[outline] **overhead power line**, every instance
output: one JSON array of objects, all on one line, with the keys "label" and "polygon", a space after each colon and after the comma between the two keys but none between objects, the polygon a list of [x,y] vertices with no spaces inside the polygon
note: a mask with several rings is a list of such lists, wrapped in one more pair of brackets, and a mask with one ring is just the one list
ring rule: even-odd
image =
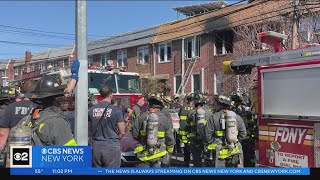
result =
[{"label": "overhead power line", "polygon": [[55,35],[43,34],[30,32],[26,32],[17,30],[1,29],[1,26],[0,28],[0,32],[8,33],[12,34],[16,34],[29,36],[38,37],[50,38],[61,39],[70,40],[74,40],[75,38],[59,36]]},{"label": "overhead power line", "polygon": [[[47,31],[34,29],[19,27],[15,26],[11,26],[0,24],[0,27],[5,28],[12,29],[25,30],[23,31],[34,32],[43,33],[61,35],[71,36],[75,36],[75,33],[66,33],[51,31]],[[101,35],[89,35],[87,36],[98,37],[105,37],[107,36]]]},{"label": "overhead power line", "polygon": [[67,45],[55,44],[41,44],[35,43],[23,42],[7,41],[0,40],[0,43],[8,44],[21,45],[29,46],[44,47],[58,47],[65,46]]}]

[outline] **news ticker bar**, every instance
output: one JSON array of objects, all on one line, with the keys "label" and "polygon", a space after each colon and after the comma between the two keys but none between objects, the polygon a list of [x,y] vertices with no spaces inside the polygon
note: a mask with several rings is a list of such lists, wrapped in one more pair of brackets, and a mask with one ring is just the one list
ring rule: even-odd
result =
[{"label": "news ticker bar", "polygon": [[10,171],[10,175],[310,175],[310,168],[11,168]]}]

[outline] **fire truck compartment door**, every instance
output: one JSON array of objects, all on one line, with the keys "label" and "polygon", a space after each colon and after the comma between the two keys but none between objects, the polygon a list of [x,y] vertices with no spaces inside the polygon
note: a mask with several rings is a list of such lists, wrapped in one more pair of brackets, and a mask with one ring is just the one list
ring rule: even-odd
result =
[{"label": "fire truck compartment door", "polygon": [[[319,105],[320,101],[320,65],[305,65],[299,66],[280,68],[268,69],[263,69],[260,71],[261,75],[261,94],[262,114],[265,115],[296,116],[308,117],[320,117]],[[319,118],[316,119],[320,121]]]}]

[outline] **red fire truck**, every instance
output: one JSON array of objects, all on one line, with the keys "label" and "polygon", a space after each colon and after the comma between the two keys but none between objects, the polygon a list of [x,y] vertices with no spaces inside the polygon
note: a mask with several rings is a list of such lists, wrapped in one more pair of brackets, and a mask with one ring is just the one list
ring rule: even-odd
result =
[{"label": "red fire truck", "polygon": [[[101,67],[93,66],[88,66],[88,90],[89,94],[95,95],[100,102],[101,98],[99,92],[99,88],[103,85],[107,85],[113,89],[113,95],[118,101],[118,103],[125,107],[132,108],[132,107],[142,95],[140,87],[140,81],[139,74],[134,72],[128,72],[123,68],[115,68],[112,66],[105,66]],[[71,75],[69,71],[63,70],[58,70],[60,71],[53,72],[46,74],[49,75],[56,74],[61,76],[65,83],[67,83]],[[73,109],[74,105],[74,102],[71,98],[68,104],[68,110]]]},{"label": "red fire truck", "polygon": [[259,134],[257,155],[257,166],[282,167],[320,167],[320,112],[319,108],[320,96],[320,46],[309,47],[309,48],[284,51],[280,48],[281,40],[285,37],[281,34],[273,32],[266,32],[258,34],[263,42],[274,45],[276,52],[269,54],[240,58],[234,61],[224,62],[224,72],[241,75],[250,73],[253,68],[258,67],[258,85],[257,89],[258,101],[258,124]]},{"label": "red fire truck", "polygon": [[128,72],[124,69],[114,68],[111,66],[102,67],[98,68],[94,66],[90,66],[88,72],[89,72],[88,81],[89,92],[97,96],[100,101],[100,97],[98,91],[98,90],[101,85],[107,85],[113,89],[113,94],[115,98],[119,100],[119,103],[129,108],[133,108],[132,107],[142,95],[141,91],[140,86],[139,74],[134,72]]}]

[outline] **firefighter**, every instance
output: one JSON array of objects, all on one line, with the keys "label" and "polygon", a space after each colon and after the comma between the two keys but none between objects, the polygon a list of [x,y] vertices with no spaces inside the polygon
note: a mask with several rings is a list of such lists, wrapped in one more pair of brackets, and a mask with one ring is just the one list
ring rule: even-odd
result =
[{"label": "firefighter", "polygon": [[14,101],[3,108],[4,112],[0,117],[0,133],[3,138],[0,139],[0,149],[3,149],[5,144],[6,144],[7,139],[4,137],[8,137],[10,129],[17,125],[17,124],[21,119],[30,114],[32,109],[34,108],[35,104],[27,98],[25,98],[23,94],[19,93],[18,92],[17,96]]},{"label": "firefighter", "polygon": [[178,112],[180,109],[184,104],[184,98],[181,96],[177,94],[175,96],[174,94],[173,108],[177,110]]},{"label": "firefighter", "polygon": [[[34,131],[36,132],[37,138],[33,140],[33,145],[60,146],[76,146],[77,144],[73,136],[69,123],[63,115],[60,109],[61,103],[60,98],[64,96],[64,90],[66,87],[66,85],[61,85],[61,82],[53,76],[46,76],[39,80],[34,91],[29,93],[25,93],[25,97],[29,98],[32,101],[36,104],[36,108],[33,110],[31,115],[24,118],[19,122],[15,128],[22,125],[27,125],[32,123],[33,130],[36,127],[40,129]],[[11,139],[16,135],[13,129],[10,134]]]},{"label": "firefighter", "polygon": [[138,100],[136,104],[134,105],[133,105],[132,109],[131,120],[129,124],[130,129],[131,133],[131,135],[133,135],[133,133],[139,132],[137,130],[133,131],[134,128],[136,128],[138,120],[138,116],[139,117],[141,113],[146,111],[145,107],[146,103],[145,97],[143,96],[141,96]]},{"label": "firefighter", "polygon": [[[3,127],[0,128],[0,168],[3,167],[5,167],[6,163],[5,164],[6,158],[6,153],[4,149],[6,144],[7,136],[8,138],[9,131],[7,128]],[[1,87],[0,90],[0,116],[1,118],[6,111],[7,110],[5,110],[8,105],[9,104],[11,103],[13,98],[11,94],[10,96],[8,89],[6,88]],[[1,126],[1,123],[0,125]]]},{"label": "firefighter", "polygon": [[165,108],[165,104],[163,100],[163,95],[160,93],[153,93],[151,94],[150,94],[149,98],[154,99],[156,99],[162,103],[163,108],[161,108],[160,112],[164,114],[169,120],[171,123],[170,123],[172,131],[173,131],[173,122],[172,124],[173,121],[169,110],[166,106]]},{"label": "firefighter", "polygon": [[170,96],[162,96],[162,100],[164,104],[164,108],[167,109],[171,109],[173,105],[172,102],[172,100]]},{"label": "firefighter", "polygon": [[243,120],[245,124],[245,127],[248,128],[248,120],[250,120],[252,115],[250,111],[250,107],[246,106],[242,97],[241,95],[235,94],[230,96],[230,99],[233,103],[234,109],[233,109],[235,113],[239,115]]},{"label": "firefighter", "polygon": [[160,112],[163,108],[163,104],[160,99],[154,96],[150,96],[148,100],[148,111],[140,114],[136,127],[132,129],[133,131],[133,138],[138,141],[139,141],[139,145],[135,148],[134,152],[140,161],[139,163],[139,167],[168,167],[170,162],[170,155],[173,151],[174,145],[174,138],[172,128],[172,123],[167,116]]},{"label": "firefighter", "polygon": [[245,139],[247,134],[245,126],[242,118],[234,112],[231,109],[232,102],[229,97],[219,95],[217,101],[218,111],[213,114],[213,119],[208,122],[205,128],[206,140],[206,148],[205,150],[207,155],[208,161],[212,160],[212,166],[219,167],[243,167],[243,154],[242,147],[240,142]]},{"label": "firefighter", "polygon": [[124,137],[125,133],[125,126],[124,122],[123,111],[119,108],[111,104],[113,93],[111,88],[107,86],[102,86],[99,91],[100,94],[103,100],[99,103],[93,106],[89,110],[89,120],[91,128],[90,132],[92,140],[92,152],[93,157],[92,161],[93,167],[120,167],[121,163],[121,153],[120,140]]},{"label": "firefighter", "polygon": [[179,135],[178,138],[180,142],[179,146],[181,151],[184,155],[184,162],[186,167],[189,167],[190,161],[190,157],[191,153],[190,152],[190,148],[188,138],[187,139],[189,125],[187,123],[187,118],[189,111],[192,111],[193,109],[194,104],[193,103],[193,95],[194,94],[190,93],[185,98],[186,103],[181,107],[178,114],[180,119],[180,126],[178,134]]},{"label": "firefighter", "polygon": [[187,118],[187,122],[189,125],[188,141],[190,142],[190,149],[193,159],[192,158],[193,166],[197,167],[201,167],[203,164],[203,157],[202,159],[204,147],[203,145],[206,139],[205,138],[205,126],[207,122],[212,120],[212,115],[211,111],[207,108],[206,102],[207,102],[203,95],[197,94],[194,94],[194,100],[195,108],[193,111],[189,111]]}]

